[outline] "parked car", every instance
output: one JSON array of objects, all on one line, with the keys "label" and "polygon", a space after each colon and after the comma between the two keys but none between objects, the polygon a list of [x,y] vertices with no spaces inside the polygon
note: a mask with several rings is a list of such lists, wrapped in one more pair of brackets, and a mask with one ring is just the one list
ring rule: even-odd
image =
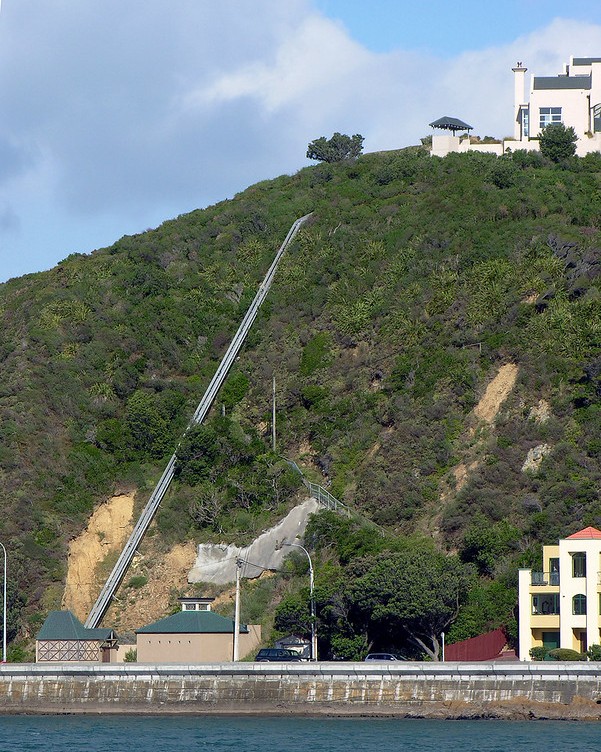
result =
[{"label": "parked car", "polygon": [[258,662],[277,661],[275,662],[286,661],[300,662],[302,660],[299,654],[291,650],[280,648],[264,648],[259,650],[255,659]]},{"label": "parked car", "polygon": [[371,653],[366,656],[365,661],[385,662],[390,661],[397,661],[400,659],[393,654],[389,653]]}]

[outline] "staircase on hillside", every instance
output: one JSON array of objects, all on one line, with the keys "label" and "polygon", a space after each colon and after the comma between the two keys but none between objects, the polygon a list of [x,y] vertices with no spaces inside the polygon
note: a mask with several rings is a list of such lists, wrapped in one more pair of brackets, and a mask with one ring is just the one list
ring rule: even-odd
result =
[{"label": "staircase on hillside", "polygon": [[[293,240],[301,226],[307,221],[311,214],[307,214],[294,222],[278,251],[219,366],[193,416],[186,430],[193,426],[202,423],[240,350],[251,327],[255,320],[261,305],[269,291],[282,255]],[[157,485],[151,495],[134,529],[105,584],[85,623],[87,628],[94,628],[99,625],[114,595],[130,564],[137,549],[169,487],[174,474],[177,453],[173,453]]]}]

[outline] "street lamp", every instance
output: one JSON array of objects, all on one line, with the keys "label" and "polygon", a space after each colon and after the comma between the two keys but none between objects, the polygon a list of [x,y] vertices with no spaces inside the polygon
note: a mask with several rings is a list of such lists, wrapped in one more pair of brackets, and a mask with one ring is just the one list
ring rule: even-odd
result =
[{"label": "street lamp", "polygon": [[2,663],[7,663],[7,554],[5,546],[1,543],[0,544],[3,550],[4,558],[4,572],[3,595],[3,644]]},{"label": "street lamp", "polygon": [[283,542],[282,546],[295,547],[299,548],[304,552],[307,557],[309,565],[310,585],[310,598],[311,620],[311,658],[313,661],[317,661],[317,637],[315,611],[314,588],[314,571],[310,555],[306,548],[300,544],[296,543],[289,543]]}]

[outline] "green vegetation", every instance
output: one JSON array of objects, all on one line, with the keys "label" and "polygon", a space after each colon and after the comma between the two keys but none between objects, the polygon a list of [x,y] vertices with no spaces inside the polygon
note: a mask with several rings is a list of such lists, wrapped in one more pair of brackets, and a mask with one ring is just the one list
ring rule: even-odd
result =
[{"label": "green vegetation", "polygon": [[573,127],[567,127],[562,123],[551,123],[542,129],[539,139],[541,154],[556,163],[574,156],[576,152],[576,145],[577,137]]},{"label": "green vegetation", "polygon": [[362,152],[364,137],[357,133],[351,137],[337,132],[329,139],[321,137],[311,142],[308,146],[306,157],[311,159],[330,163],[356,159]]},{"label": "green vegetation", "polygon": [[[9,281],[0,287],[0,464],[3,488],[0,540],[10,541],[10,637],[36,633],[42,612],[58,606],[65,574],[67,541],[84,527],[93,506],[116,490],[137,488],[137,504],[143,504],[181,435],[279,244],[296,216],[314,213],[283,260],[269,296],[206,425],[191,430],[178,448],[177,478],[158,515],[155,534],[164,545],[185,539],[247,542],[293,505],[300,480],[269,448],[271,379],[277,376],[278,448],[283,456],[306,460],[309,474],[373,523],[319,515],[308,532],[315,559],[319,620],[325,655],[362,656],[371,646],[411,654],[437,653],[433,633],[442,629],[457,640],[503,624],[515,636],[516,570],[537,563],[540,547],[587,525],[601,526],[600,478],[601,316],[600,264],[601,156],[555,161],[524,151],[500,158],[476,153],[436,159],[417,148],[322,164],[252,186],[232,200],[188,214],[86,256],[74,254],[50,271]],[[257,592],[257,603],[272,613],[279,603],[275,628],[308,630],[306,575],[292,574],[278,585]],[[419,566],[426,584],[428,571],[447,577],[459,608],[410,598],[422,615],[416,625],[396,591],[406,587],[401,566]],[[507,361],[519,365],[519,379],[492,426],[476,427],[471,414],[487,383]],[[543,443],[553,449],[536,472],[521,472],[528,450]],[[471,467],[460,488],[453,471],[461,462]],[[437,530],[436,543],[415,537],[417,531]],[[379,585],[387,562],[391,575],[387,591]],[[543,420],[533,410],[542,400],[549,408]]]}]

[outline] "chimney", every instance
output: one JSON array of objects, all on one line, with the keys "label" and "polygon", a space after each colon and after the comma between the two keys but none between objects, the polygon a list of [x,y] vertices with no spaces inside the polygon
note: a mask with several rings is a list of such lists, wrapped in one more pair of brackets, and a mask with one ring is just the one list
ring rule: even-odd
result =
[{"label": "chimney", "polygon": [[514,73],[514,138],[521,141],[522,131],[520,119],[520,109],[522,105],[526,104],[525,99],[525,75],[527,68],[522,65],[522,62],[517,62],[517,66],[512,69]]}]

